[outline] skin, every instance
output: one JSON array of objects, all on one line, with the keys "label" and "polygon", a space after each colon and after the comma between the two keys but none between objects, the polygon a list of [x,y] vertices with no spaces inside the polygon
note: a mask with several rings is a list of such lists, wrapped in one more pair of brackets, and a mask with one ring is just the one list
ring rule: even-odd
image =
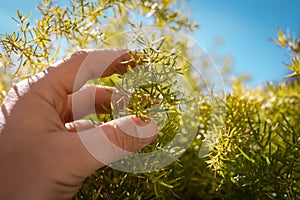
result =
[{"label": "skin", "polygon": [[[111,53],[116,56],[106,67],[100,76],[105,77],[113,74],[117,71],[121,73],[125,73],[125,66],[119,62],[132,59],[125,50],[88,50],[77,52],[69,57],[50,66],[46,70],[16,84],[8,93],[1,107],[0,118],[0,199],[71,199],[78,190],[85,178],[96,170],[106,165],[95,159],[86,149],[75,130],[88,130],[93,131],[98,128],[102,128],[103,132],[112,143],[129,152],[133,152],[142,148],[155,141],[156,135],[146,138],[138,138],[131,136],[109,123],[103,123],[97,127],[88,121],[78,120],[90,112],[91,91],[95,91],[95,105],[103,104],[108,105],[112,94],[106,90],[114,90],[114,88],[86,86],[79,90],[87,80],[95,78],[95,72],[103,66],[94,66],[90,69],[84,69],[84,76],[75,84],[76,75],[80,72],[80,67],[86,57],[92,52],[96,53],[99,62]],[[81,109],[78,118],[74,118],[72,111],[72,97],[82,96]],[[146,123],[132,116],[133,121],[140,126],[145,126]],[[97,113],[106,113],[101,107],[96,107]],[[121,158],[113,154],[116,161]],[[131,67],[134,67],[134,62],[130,62]]]}]

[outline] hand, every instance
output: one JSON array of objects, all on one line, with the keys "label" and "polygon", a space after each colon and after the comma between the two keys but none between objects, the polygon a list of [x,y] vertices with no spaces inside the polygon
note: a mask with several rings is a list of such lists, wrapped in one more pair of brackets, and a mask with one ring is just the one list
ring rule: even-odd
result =
[{"label": "hand", "polygon": [[[92,86],[83,86],[87,80],[111,75],[117,71],[125,74],[125,66],[120,63],[131,58],[125,50],[87,50],[78,52],[69,57],[50,66],[46,70],[16,84],[7,94],[0,111],[0,199],[71,199],[87,176],[96,170],[148,145],[156,139],[157,127],[152,119],[148,124],[133,116],[121,118],[96,126],[89,121],[80,119],[94,110],[98,113],[107,112],[101,108],[101,104],[109,105],[112,93],[107,91],[115,88]],[[130,62],[131,67],[134,67],[134,62]]]}]

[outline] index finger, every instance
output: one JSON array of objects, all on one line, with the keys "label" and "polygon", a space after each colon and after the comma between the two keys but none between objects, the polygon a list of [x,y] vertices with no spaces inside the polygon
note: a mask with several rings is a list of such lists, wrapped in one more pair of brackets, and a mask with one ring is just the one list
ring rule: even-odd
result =
[{"label": "index finger", "polygon": [[[91,50],[83,50],[73,54],[69,57],[57,63],[52,67],[48,69],[48,77],[51,81],[51,82],[55,81],[55,85],[59,83],[58,88],[62,88],[67,94],[71,94],[81,88],[88,80],[97,78],[104,77],[111,75],[117,72],[120,73],[125,73],[128,65],[134,67],[135,63],[132,53],[124,49],[95,49]],[[122,64],[126,61],[130,61],[124,64]],[[139,57],[135,56],[136,60]]]}]

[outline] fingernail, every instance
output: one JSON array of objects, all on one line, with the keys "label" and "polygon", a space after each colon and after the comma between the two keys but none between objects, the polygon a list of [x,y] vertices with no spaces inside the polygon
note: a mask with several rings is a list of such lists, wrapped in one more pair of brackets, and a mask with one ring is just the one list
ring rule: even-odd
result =
[{"label": "fingernail", "polygon": [[120,119],[116,120],[115,125],[119,128],[125,133],[134,137],[137,137],[141,139],[144,139],[153,137],[157,135],[158,129],[156,124],[154,120],[149,117],[149,122],[145,122],[142,120],[134,116],[125,116],[127,117],[118,118]]}]

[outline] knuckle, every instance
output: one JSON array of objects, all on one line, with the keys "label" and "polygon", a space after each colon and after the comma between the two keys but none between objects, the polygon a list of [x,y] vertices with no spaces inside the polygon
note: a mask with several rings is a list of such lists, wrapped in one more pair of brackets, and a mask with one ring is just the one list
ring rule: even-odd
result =
[{"label": "knuckle", "polygon": [[80,50],[72,54],[71,55],[68,59],[69,60],[82,60],[90,53],[86,50]]},{"label": "knuckle", "polygon": [[72,54],[71,53],[71,57],[78,57],[87,56],[89,52],[86,50],[78,50],[78,51]]}]

